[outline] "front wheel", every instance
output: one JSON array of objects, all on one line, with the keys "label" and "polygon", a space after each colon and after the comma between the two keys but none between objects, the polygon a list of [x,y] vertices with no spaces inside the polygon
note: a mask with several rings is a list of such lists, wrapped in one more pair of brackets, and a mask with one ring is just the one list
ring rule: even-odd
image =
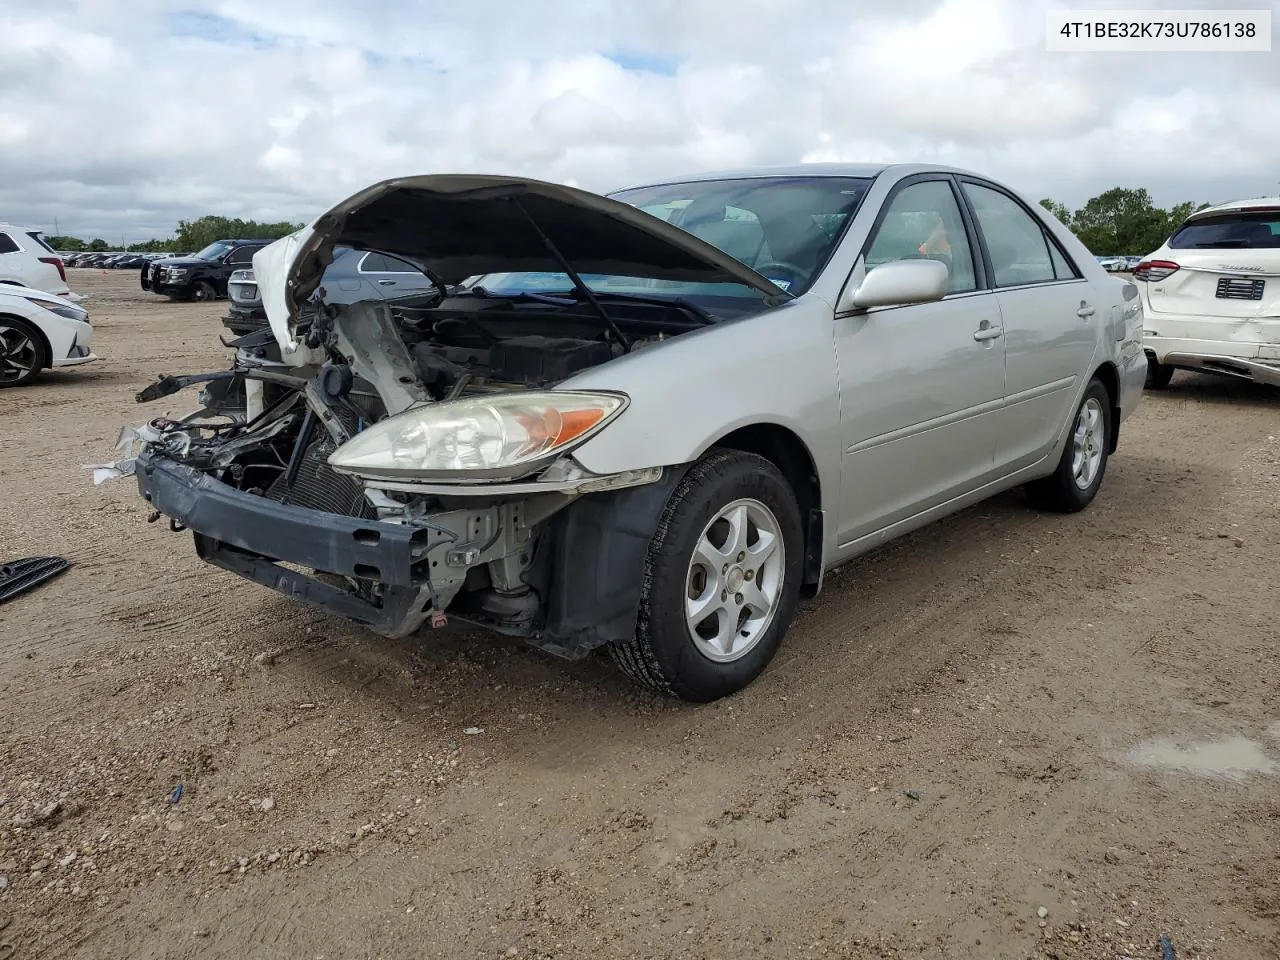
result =
[{"label": "front wheel", "polygon": [[1112,413],[1111,401],[1106,388],[1100,380],[1094,379],[1089,383],[1073,420],[1070,434],[1055,473],[1027,485],[1028,496],[1034,506],[1055,512],[1070,513],[1080,511],[1092,501],[1101,485],[1107,465]]},{"label": "front wheel", "polygon": [[217,295],[216,291],[212,284],[207,281],[201,280],[194,282],[190,289],[189,298],[194,301],[205,302],[215,300]]},{"label": "front wheel", "polygon": [[0,388],[20,386],[30,382],[50,363],[44,342],[38,331],[31,324],[15,317],[0,316]]},{"label": "front wheel", "polygon": [[635,681],[694,702],[709,702],[744,688],[768,666],[788,627],[799,596],[804,543],[800,509],[788,481],[770,461],[752,454],[722,449],[693,466],[669,498],[647,553],[636,636],[610,648],[616,664]]}]

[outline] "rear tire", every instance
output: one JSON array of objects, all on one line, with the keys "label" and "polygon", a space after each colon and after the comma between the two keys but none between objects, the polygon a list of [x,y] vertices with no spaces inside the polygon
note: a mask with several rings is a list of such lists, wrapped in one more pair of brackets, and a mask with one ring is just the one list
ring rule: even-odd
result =
[{"label": "rear tire", "polygon": [[736,692],[751,683],[771,662],[792,618],[801,587],[804,541],[800,509],[789,483],[773,463],[754,454],[718,449],[692,467],[672,494],[660,518],[647,555],[635,638],[611,645],[613,659],[632,680],[692,702],[708,702]]},{"label": "rear tire", "polygon": [[1148,364],[1145,385],[1146,389],[1164,389],[1168,387],[1176,369],[1169,365],[1159,363],[1153,355],[1148,355],[1147,360]]},{"label": "rear tire", "polygon": [[41,333],[31,324],[16,317],[0,316],[0,388],[22,386],[34,380],[51,361]]},{"label": "rear tire", "polygon": [[1109,457],[1108,451],[1113,412],[1111,399],[1103,383],[1095,378],[1089,384],[1071,422],[1070,430],[1059,464],[1052,475],[1026,485],[1029,502],[1037,508],[1062,513],[1073,513],[1084,509],[1095,497],[1102,483]]}]

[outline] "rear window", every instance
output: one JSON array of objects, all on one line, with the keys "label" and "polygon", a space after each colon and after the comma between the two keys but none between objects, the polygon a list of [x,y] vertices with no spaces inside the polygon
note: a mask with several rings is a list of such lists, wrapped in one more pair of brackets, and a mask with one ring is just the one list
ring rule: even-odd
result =
[{"label": "rear window", "polygon": [[36,244],[49,253],[56,255],[56,251],[46,243],[38,232],[28,232],[27,236],[29,236]]},{"label": "rear window", "polygon": [[17,252],[21,249],[7,233],[0,232],[0,254],[4,254]]},{"label": "rear window", "polygon": [[1219,248],[1226,249],[1253,249],[1280,248],[1280,210],[1251,213],[1231,213],[1196,220],[1185,224],[1175,232],[1168,245],[1173,249]]}]

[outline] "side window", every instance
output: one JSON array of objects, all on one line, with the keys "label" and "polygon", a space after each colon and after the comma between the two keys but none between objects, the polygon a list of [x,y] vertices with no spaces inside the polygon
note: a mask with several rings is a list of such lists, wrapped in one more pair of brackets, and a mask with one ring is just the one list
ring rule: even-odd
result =
[{"label": "side window", "polygon": [[0,233],[0,254],[13,253],[17,252],[21,249],[9,235],[5,233]]},{"label": "side window", "polygon": [[1056,279],[1060,280],[1079,279],[1079,274],[1070,264],[1060,250],[1050,237],[1048,240],[1051,259]]},{"label": "side window", "polygon": [[359,272],[364,273],[421,273],[418,269],[411,264],[383,254],[374,252],[368,252],[359,264]]},{"label": "side window", "polygon": [[991,259],[996,287],[1048,282],[1073,276],[1071,269],[1037,220],[1006,194],[977,184],[965,183],[963,188],[974,209],[979,228],[982,232]]},{"label": "side window", "polygon": [[976,289],[974,260],[959,208],[949,182],[939,180],[913,183],[899,191],[890,202],[865,255],[868,270],[884,263],[907,259],[934,259],[943,262],[949,270],[948,293],[962,293]]},{"label": "side window", "polygon": [[250,264],[254,254],[261,248],[253,247],[241,247],[234,250],[229,257],[227,262],[230,264]]}]

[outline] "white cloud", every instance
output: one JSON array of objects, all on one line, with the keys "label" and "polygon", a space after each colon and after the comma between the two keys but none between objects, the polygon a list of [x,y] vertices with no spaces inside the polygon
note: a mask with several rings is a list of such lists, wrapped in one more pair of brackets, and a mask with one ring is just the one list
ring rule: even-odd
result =
[{"label": "white cloud", "polygon": [[[489,0],[453,4],[376,0],[360,5],[338,0],[61,0],[57,5],[5,4],[0,15],[0,218],[86,235],[145,237],[169,232],[177,220],[207,213],[302,220],[380,177],[434,170],[524,173],[600,190],[692,170],[807,160],[932,160],[980,169],[1036,196],[1049,195],[1074,204],[1116,184],[1148,186],[1160,203],[1248,196],[1277,189],[1273,160],[1280,152],[1280,78],[1273,55],[1048,54],[1044,49],[1044,0],[654,0],[563,0],[555,5]],[[1128,5],[1168,10],[1166,2]]]}]

